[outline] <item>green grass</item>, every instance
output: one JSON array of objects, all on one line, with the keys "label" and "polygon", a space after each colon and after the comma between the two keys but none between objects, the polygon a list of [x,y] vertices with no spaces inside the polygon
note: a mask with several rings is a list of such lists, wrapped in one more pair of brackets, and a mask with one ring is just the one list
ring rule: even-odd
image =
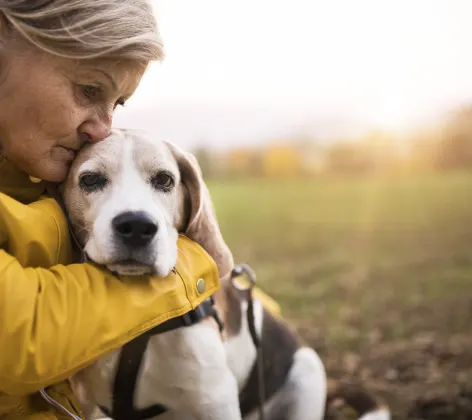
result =
[{"label": "green grass", "polygon": [[472,295],[472,174],[456,173],[444,175],[424,175],[416,177],[361,179],[338,178],[307,180],[261,180],[209,182],[221,229],[238,262],[248,262],[257,272],[259,285],[282,305],[283,314],[299,327],[316,335],[321,334],[330,345],[344,349],[368,345],[371,331],[379,333],[384,341],[408,338],[419,331],[443,331],[450,333],[466,331],[472,310],[469,302]]}]

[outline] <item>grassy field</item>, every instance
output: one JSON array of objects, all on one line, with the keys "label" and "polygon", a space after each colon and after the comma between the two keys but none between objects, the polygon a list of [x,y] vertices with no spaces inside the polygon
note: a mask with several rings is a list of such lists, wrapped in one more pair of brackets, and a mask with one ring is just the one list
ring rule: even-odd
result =
[{"label": "grassy field", "polygon": [[285,317],[293,322],[303,336],[324,357],[329,375],[347,380],[361,380],[385,396],[394,407],[396,418],[453,419],[472,418],[470,399],[472,379],[472,341],[469,336],[472,313],[472,174],[457,173],[444,175],[423,175],[415,177],[360,179],[346,178],[307,180],[261,180],[209,182],[221,229],[238,262],[248,262],[257,272],[259,285],[280,302]]}]

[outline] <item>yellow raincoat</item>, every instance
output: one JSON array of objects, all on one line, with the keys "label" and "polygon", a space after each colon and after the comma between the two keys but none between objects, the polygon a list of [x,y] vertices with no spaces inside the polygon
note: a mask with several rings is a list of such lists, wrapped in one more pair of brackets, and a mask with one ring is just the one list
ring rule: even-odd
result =
[{"label": "yellow raincoat", "polygon": [[[130,278],[117,278],[91,264],[72,264],[71,247],[66,219],[54,199],[43,196],[44,184],[34,183],[27,174],[21,172],[0,156],[0,419],[70,419],[67,415],[46,402],[37,391],[45,387],[48,395],[75,414],[80,415],[76,401],[66,378],[106,353],[119,347],[145,331],[170,318],[181,315],[194,308],[218,289],[219,283],[216,265],[207,253],[197,244],[181,236],[178,243],[180,256],[175,273],[165,278],[149,278],[138,280]],[[197,291],[196,282],[203,278],[207,289],[201,294]]]}]

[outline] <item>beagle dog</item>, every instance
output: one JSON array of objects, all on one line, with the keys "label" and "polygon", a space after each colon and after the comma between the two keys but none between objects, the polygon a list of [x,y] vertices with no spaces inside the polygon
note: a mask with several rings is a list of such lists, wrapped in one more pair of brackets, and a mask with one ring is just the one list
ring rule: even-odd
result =
[{"label": "beagle dog", "polygon": [[[201,321],[186,327],[174,329],[149,337],[142,355],[132,398],[133,406],[142,413],[149,407],[157,405],[166,408],[147,417],[157,420],[258,420],[259,375],[264,375],[264,393],[263,410],[265,420],[323,420],[326,404],[334,398],[345,401],[357,409],[361,420],[390,420],[389,409],[366,391],[356,389],[347,390],[327,380],[323,363],[315,351],[303,343],[286,322],[271,314],[258,299],[247,299],[247,294],[232,283],[233,257],[220,232],[209,192],[203,180],[201,171],[195,158],[172,143],[158,140],[148,133],[138,130],[114,129],[109,137],[101,142],[85,146],[75,160],[66,181],[61,187],[61,193],[75,236],[90,260],[118,274],[134,275],[151,274],[167,276],[176,264],[178,235],[182,234],[200,244],[217,263],[222,288],[214,295],[214,308],[224,327],[220,329],[214,317],[209,316]],[[88,419],[110,417],[117,398],[115,381],[122,348],[100,359],[71,378]],[[248,308],[250,310],[256,337],[259,341],[263,356],[263,365],[256,364],[258,353],[248,320]]]}]

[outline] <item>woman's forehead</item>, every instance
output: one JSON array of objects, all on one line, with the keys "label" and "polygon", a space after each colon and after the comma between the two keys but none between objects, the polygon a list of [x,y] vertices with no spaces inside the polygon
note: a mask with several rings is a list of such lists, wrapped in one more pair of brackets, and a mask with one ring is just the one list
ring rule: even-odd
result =
[{"label": "woman's forehead", "polygon": [[115,79],[121,80],[125,79],[130,80],[140,78],[146,69],[146,63],[129,60],[106,59],[84,60],[72,60],[66,59],[65,65],[74,71],[80,73],[101,73],[106,75],[106,77],[111,77]]},{"label": "woman's forehead", "polygon": [[[112,87],[114,84],[121,94],[129,91],[133,93],[140,81],[147,67],[148,63],[136,60],[111,58],[81,59],[73,59],[61,57],[42,51],[34,47],[20,48],[27,41],[22,41],[18,43],[18,48],[13,47],[8,51],[11,51],[13,60],[20,66],[15,70],[22,71],[21,67],[30,73],[37,71],[42,74],[46,74],[49,72],[55,73],[60,72],[69,77],[84,78],[104,78]],[[35,66],[29,65],[34,62]]]}]

